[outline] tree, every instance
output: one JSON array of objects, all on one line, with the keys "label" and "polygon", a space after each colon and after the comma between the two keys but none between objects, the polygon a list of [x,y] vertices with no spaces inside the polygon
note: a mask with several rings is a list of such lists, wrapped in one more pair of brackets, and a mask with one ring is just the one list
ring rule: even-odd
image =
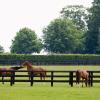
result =
[{"label": "tree", "polygon": [[99,36],[100,20],[100,1],[98,0],[94,0],[93,5],[89,10],[90,14],[89,16],[88,27],[88,31],[86,35],[86,52],[89,53],[97,53],[99,49],[97,49],[99,44],[98,43],[100,38],[98,38]]},{"label": "tree", "polygon": [[3,47],[0,45],[0,53],[3,53],[4,51]]},{"label": "tree", "polygon": [[99,27],[99,31],[97,44],[98,45],[96,49],[96,52],[100,54],[100,29]]},{"label": "tree", "polygon": [[81,5],[70,5],[65,7],[64,7],[61,12],[61,16],[64,18],[72,20],[75,24],[75,26],[76,26],[78,30],[86,31],[87,30],[87,26],[86,22],[88,18],[88,14],[87,10],[88,12],[87,8],[86,8]]},{"label": "tree", "polygon": [[85,53],[85,48],[86,50],[85,46],[86,48],[85,43],[86,38],[85,40],[86,36],[85,38],[86,34],[88,28],[87,27],[88,13],[89,15],[88,10],[88,9],[81,5],[70,5],[65,7],[64,7],[61,12],[61,17],[63,18],[72,20],[74,22],[75,26],[80,32],[80,41],[78,46],[77,47],[75,52],[73,53]]},{"label": "tree", "polygon": [[11,53],[26,54],[30,54],[34,52],[40,52],[42,48],[42,44],[40,39],[38,39],[35,33],[35,32],[28,28],[23,28],[22,30],[21,28],[19,32],[17,32],[17,35],[12,42],[11,51]]},{"label": "tree", "polygon": [[49,24],[45,29],[44,27],[43,34],[44,45],[45,49],[49,52],[58,53],[70,53],[74,52],[77,46],[79,45],[80,31],[78,31],[72,21],[71,21],[67,19],[66,19],[58,18],[60,19],[56,19]]}]

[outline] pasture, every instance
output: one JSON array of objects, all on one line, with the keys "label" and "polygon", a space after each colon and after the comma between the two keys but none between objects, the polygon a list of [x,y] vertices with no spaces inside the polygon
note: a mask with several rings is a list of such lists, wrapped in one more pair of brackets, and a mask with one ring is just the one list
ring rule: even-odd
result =
[{"label": "pasture", "polygon": [[[82,89],[81,84],[79,85],[76,85],[75,82],[73,87],[71,87],[67,84],[63,83],[54,83],[54,85],[52,88],[49,83],[33,83],[35,84],[31,87],[29,83],[15,83],[15,85],[14,86],[10,86],[9,83],[5,83],[4,85],[0,83],[0,100],[62,100],[60,99],[65,100],[100,100],[100,94],[99,96],[100,90],[100,84],[98,83],[94,83],[94,86],[92,87],[83,87]],[[42,67],[47,69],[48,70],[75,70],[79,69],[96,70],[100,70],[100,66],[33,66],[36,67]],[[10,66],[6,66],[4,67],[8,67]]]}]

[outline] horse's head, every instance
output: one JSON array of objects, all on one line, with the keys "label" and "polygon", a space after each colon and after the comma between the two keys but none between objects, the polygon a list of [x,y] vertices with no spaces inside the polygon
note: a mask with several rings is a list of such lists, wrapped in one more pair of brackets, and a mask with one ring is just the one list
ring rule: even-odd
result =
[{"label": "horse's head", "polygon": [[28,61],[24,61],[26,62],[22,63],[22,66],[26,66],[30,64],[30,62]]},{"label": "horse's head", "polygon": [[31,69],[32,68],[32,64],[28,61],[25,61],[24,64],[23,62],[21,66],[27,67],[27,69]]},{"label": "horse's head", "polygon": [[15,70],[19,70],[17,69],[25,68],[23,66],[17,67],[18,66],[14,67],[10,67],[10,69]]}]

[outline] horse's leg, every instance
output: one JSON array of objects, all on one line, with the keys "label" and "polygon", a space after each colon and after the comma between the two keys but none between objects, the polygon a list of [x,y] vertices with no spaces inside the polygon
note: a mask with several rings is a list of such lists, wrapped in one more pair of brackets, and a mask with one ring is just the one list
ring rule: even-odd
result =
[{"label": "horse's leg", "polygon": [[78,76],[78,80],[76,80],[76,84],[79,85],[80,83],[81,78],[82,77]]},{"label": "horse's leg", "polygon": [[2,84],[4,84],[4,76],[2,76]]},{"label": "horse's leg", "polygon": [[29,76],[29,80],[31,80],[30,74]]},{"label": "horse's leg", "polygon": [[79,75],[79,79],[78,84],[80,84],[81,77]]},{"label": "horse's leg", "polygon": [[43,79],[44,81],[45,79],[44,73],[41,73],[41,75]]},{"label": "horse's leg", "polygon": [[29,81],[31,79],[30,75],[29,77]]},{"label": "horse's leg", "polygon": [[42,80],[42,74],[40,72],[40,80]]},{"label": "horse's leg", "polygon": [[45,75],[43,73],[43,78],[45,81]]},{"label": "horse's leg", "polygon": [[45,79],[46,74],[44,72],[43,75],[44,81]]},{"label": "horse's leg", "polygon": [[87,80],[87,86],[90,87],[91,85],[90,86],[90,82],[91,81]]},{"label": "horse's leg", "polygon": [[82,86],[83,88],[83,83],[84,79],[82,77]]},{"label": "horse's leg", "polygon": [[29,80],[31,80],[31,76],[30,78],[31,73],[28,72],[29,78]]},{"label": "horse's leg", "polygon": [[88,82],[88,81],[89,80],[85,79],[85,84],[87,88]]}]

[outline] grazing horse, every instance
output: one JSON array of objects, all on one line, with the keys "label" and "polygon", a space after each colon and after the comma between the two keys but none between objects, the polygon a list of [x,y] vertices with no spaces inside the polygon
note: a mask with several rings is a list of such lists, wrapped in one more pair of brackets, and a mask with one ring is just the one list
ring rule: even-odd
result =
[{"label": "grazing horse", "polygon": [[[2,78],[2,84],[4,84],[4,76],[8,75],[12,75],[13,73],[13,71],[15,71],[19,69],[24,68],[20,66],[21,67],[16,67],[4,68],[0,68],[0,75]],[[11,71],[12,71],[12,72],[11,73]]]},{"label": "grazing horse", "polygon": [[82,77],[82,88],[83,86],[83,82],[85,82],[86,87],[90,85],[89,82],[89,75],[87,71],[85,70],[77,70],[76,73],[76,84],[79,84]]},{"label": "grazing horse", "polygon": [[[26,66],[28,71],[32,71],[33,76],[34,75],[38,75],[39,73],[40,76],[41,81],[43,77],[44,81],[45,80],[46,72],[46,70],[42,68],[41,67],[37,68],[32,67],[32,64],[28,61],[24,61],[26,62],[22,63],[22,66]],[[28,72],[29,76],[31,73],[32,72]],[[29,78],[30,80],[30,77]]]}]

